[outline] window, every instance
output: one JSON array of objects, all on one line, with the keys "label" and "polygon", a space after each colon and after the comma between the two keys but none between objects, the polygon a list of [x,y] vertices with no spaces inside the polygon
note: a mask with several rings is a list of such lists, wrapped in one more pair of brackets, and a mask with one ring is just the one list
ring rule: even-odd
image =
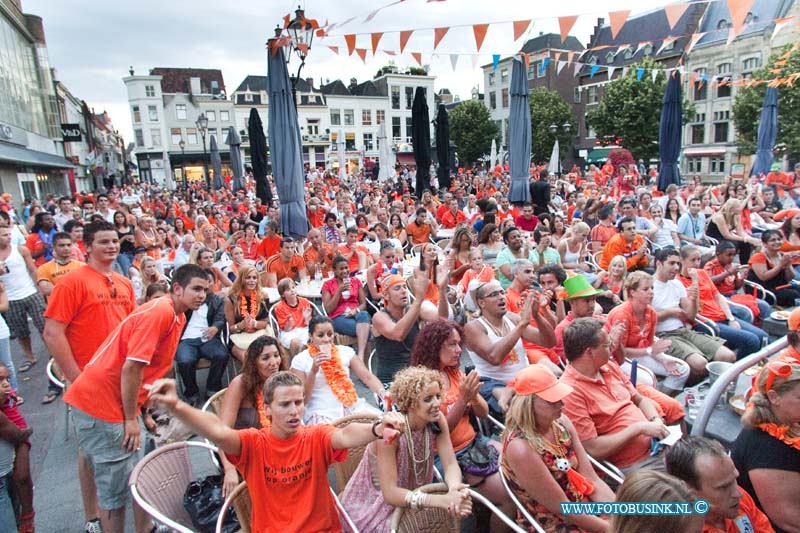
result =
[{"label": "window", "polygon": [[350,125],[350,126],[354,125],[354,111],[351,109],[345,109],[344,112],[343,124],[346,125]]},{"label": "window", "polygon": [[729,122],[719,122],[714,124],[714,143],[724,143],[728,142],[728,138]]},{"label": "window", "polygon": [[699,101],[705,100],[707,97],[707,88],[708,84],[704,77],[706,76],[707,72],[705,68],[701,68],[694,71],[696,79],[694,83],[694,100]]},{"label": "window", "polygon": [[728,22],[724,19],[721,19],[718,23],[717,27],[719,30],[723,30],[729,27],[729,26]]},{"label": "window", "polygon": [[497,109],[497,100],[496,93],[493,91],[489,93],[490,101],[490,109],[494,110]]},{"label": "window", "polygon": [[206,110],[206,118],[207,116],[209,122],[216,122],[216,111],[212,110],[208,110],[207,112]]},{"label": "window", "polygon": [[412,87],[405,87],[405,93],[406,109],[411,109],[413,105],[414,93],[414,88]]},{"label": "window", "polygon": [[162,143],[161,138],[161,133],[160,129],[151,129],[150,132],[153,147],[160,147]]},{"label": "window", "polygon": [[134,129],[135,138],[136,146],[141,147],[145,146],[144,145],[144,141],[143,132],[141,129]]},{"label": "window", "polygon": [[157,122],[158,120],[158,114],[157,107],[152,105],[151,105],[149,106],[148,107],[148,116],[150,121]]},{"label": "window", "polygon": [[546,66],[547,66],[543,61],[542,63],[537,65],[537,67],[538,77],[541,78],[546,76],[547,70]]},{"label": "window", "polygon": [[691,174],[692,173],[702,173],[702,158],[696,157],[686,157],[687,165],[687,172]]},{"label": "window", "polygon": [[217,128],[208,128],[207,131],[206,135],[209,140],[213,135],[213,137],[218,138],[217,132]]},{"label": "window", "polygon": [[625,49],[624,54],[624,59],[627,60],[631,59],[632,58],[634,54],[634,50],[630,47],[629,47]]},{"label": "window", "polygon": [[246,93],[245,92],[244,98],[245,102],[251,102],[253,101],[253,97],[252,93],[248,93],[250,92]]},{"label": "window", "polygon": [[652,55],[653,51],[653,47],[651,43],[649,43],[645,45],[644,50],[644,55],[647,56]]},{"label": "window", "polygon": [[364,133],[363,136],[363,146],[365,151],[372,151],[373,149],[373,134],[371,133]]},{"label": "window", "polygon": [[528,78],[531,79],[534,77],[539,67],[539,62],[532,62],[529,64],[528,71]]},{"label": "window", "polygon": [[[392,135],[393,139],[401,139],[401,124],[400,117],[392,117]],[[398,96],[399,99],[399,93]]]},{"label": "window", "polygon": [[579,87],[575,87],[573,91],[573,102],[576,103],[580,103],[581,101],[581,92]]},{"label": "window", "polygon": [[597,63],[597,57],[595,56],[591,56],[588,61],[588,64],[591,65],[596,65]]},{"label": "window", "polygon": [[757,20],[757,16],[755,16],[752,12],[748,12],[745,17],[744,24],[749,24],[753,22],[755,20]]},{"label": "window", "polygon": [[761,66],[761,62],[760,57],[751,57],[743,60],[742,71],[746,73],[751,72]]},{"label": "window", "polygon": [[412,118],[410,117],[406,117],[405,122],[405,128],[406,138],[410,140],[412,136],[413,126]]},{"label": "window", "polygon": [[672,40],[665,44],[662,43],[663,46],[662,51],[669,51],[674,49],[675,44],[675,40]]},{"label": "window", "polygon": [[345,150],[348,151],[354,151],[356,150],[355,139],[353,135],[354,134],[347,134],[345,137]]},{"label": "window", "polygon": [[170,132],[171,134],[171,143],[174,145],[179,145],[182,139],[182,132],[181,128],[171,128]]},{"label": "window", "polygon": [[587,104],[597,104],[599,101],[599,97],[598,86],[589,86],[587,93]]},{"label": "window", "polygon": [[230,116],[229,111],[223,110],[221,111],[220,112],[220,121],[223,122],[229,122],[230,120]]},{"label": "window", "polygon": [[330,112],[330,117],[331,125],[333,126],[337,126],[341,125],[341,117],[340,110],[338,109],[331,109]]},{"label": "window", "polygon": [[722,75],[729,74],[731,73],[732,65],[730,62],[725,62],[727,63],[722,63],[718,65],[717,66],[717,75]]},{"label": "window", "polygon": [[725,171],[725,157],[716,157],[710,159],[710,173],[715,174],[723,174]]},{"label": "window", "polygon": [[503,88],[501,93],[502,105],[503,108],[507,108],[509,105],[509,89],[507,88]]},{"label": "window", "polygon": [[155,97],[155,90],[153,85],[145,85],[145,91],[146,97]]},{"label": "window", "polygon": [[495,84],[495,72],[490,72],[488,75],[488,84],[491,86]]},{"label": "window", "polygon": [[610,51],[610,52],[607,53],[605,57],[605,62],[608,64],[612,64],[614,61],[615,57],[615,53]]},{"label": "window", "polygon": [[362,125],[367,126],[372,125],[372,114],[371,110],[367,109],[363,109],[365,110],[362,110]]},{"label": "window", "polygon": [[132,108],[133,122],[135,123],[139,123],[141,122],[141,118],[140,109],[138,105],[133,105]]},{"label": "window", "polygon": [[731,95],[731,87],[730,83],[731,81],[729,76],[718,79],[717,94],[717,98],[729,98]]},{"label": "window", "polygon": [[186,104],[176,104],[176,118],[179,120],[186,120],[187,118],[187,109]]},{"label": "window", "polygon": [[187,136],[187,144],[193,145],[197,145],[198,143],[198,139],[197,135],[196,128],[187,128],[186,132]]},{"label": "window", "polygon": [[385,110],[378,109],[380,110],[376,110],[376,124],[380,124],[385,122]]},{"label": "window", "polygon": [[400,109],[400,88],[396,86],[391,86],[391,105],[392,109]]},{"label": "window", "polygon": [[506,84],[508,83],[509,77],[509,73],[507,68],[503,68],[505,69],[501,69],[501,83]]},{"label": "window", "polygon": [[319,129],[320,119],[307,119],[307,126],[308,134],[313,136],[319,135]]},{"label": "window", "polygon": [[596,137],[596,133],[594,129],[590,124],[588,120],[588,116],[589,115],[585,116],[586,130],[587,130],[586,137],[589,138],[594,138]]},{"label": "window", "polygon": [[704,143],[704,134],[705,128],[704,124],[696,124],[691,126],[691,144],[700,144]]}]

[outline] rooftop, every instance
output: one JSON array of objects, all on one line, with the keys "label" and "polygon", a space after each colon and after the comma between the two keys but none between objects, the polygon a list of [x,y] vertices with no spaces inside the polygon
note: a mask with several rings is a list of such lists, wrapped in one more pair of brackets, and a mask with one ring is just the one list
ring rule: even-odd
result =
[{"label": "rooftop", "polygon": [[[745,20],[745,25],[737,38],[758,34],[774,27],[774,19],[781,18],[787,16],[795,0],[755,0]],[[697,48],[727,40],[731,21],[731,16],[727,4],[723,2],[712,2],[709,7],[700,27],[700,32],[707,32],[696,45]]]},{"label": "rooftop", "polygon": [[[181,68],[154,68],[150,70],[150,75],[158,75],[163,77],[161,84],[163,93],[190,93],[190,78],[200,78],[201,94],[225,94],[225,86],[223,76],[221,70],[217,69]],[[216,84],[216,88],[212,85]]]}]

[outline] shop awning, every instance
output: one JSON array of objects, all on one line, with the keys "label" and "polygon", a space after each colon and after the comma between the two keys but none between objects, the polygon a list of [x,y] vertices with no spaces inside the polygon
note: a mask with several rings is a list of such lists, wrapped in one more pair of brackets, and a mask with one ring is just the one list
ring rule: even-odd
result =
[{"label": "shop awning", "polygon": [[0,143],[0,161],[9,162],[25,166],[43,167],[68,169],[77,168],[70,161],[60,156],[32,150],[23,147]]},{"label": "shop awning", "polygon": [[606,161],[610,152],[619,147],[613,146],[615,147],[605,147],[592,149],[588,154],[586,158],[586,162],[590,164],[596,163],[600,163]]}]

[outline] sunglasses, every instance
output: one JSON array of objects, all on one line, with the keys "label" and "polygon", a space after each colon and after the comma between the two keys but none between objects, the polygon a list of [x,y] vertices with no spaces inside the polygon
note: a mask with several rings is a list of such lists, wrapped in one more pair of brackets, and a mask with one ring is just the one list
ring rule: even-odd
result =
[{"label": "sunglasses", "polygon": [[772,361],[765,366],[765,368],[769,374],[766,381],[764,393],[765,394],[771,390],[776,376],[785,379],[790,377],[793,372],[793,365],[785,361]]},{"label": "sunglasses", "polygon": [[117,289],[115,284],[111,276],[107,276],[106,279],[108,283],[111,290],[110,294],[113,299],[117,299]]}]

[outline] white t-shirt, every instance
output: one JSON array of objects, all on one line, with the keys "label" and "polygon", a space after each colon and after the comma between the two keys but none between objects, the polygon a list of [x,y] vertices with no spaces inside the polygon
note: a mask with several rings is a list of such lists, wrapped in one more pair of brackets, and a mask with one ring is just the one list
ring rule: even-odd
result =
[{"label": "white t-shirt", "polygon": [[[657,312],[679,307],[681,299],[687,297],[686,287],[679,281],[674,279],[664,282],[654,279],[654,295],[652,305]],[[684,326],[683,322],[677,318],[671,317],[658,322],[656,328],[656,333],[669,332]]]},{"label": "white t-shirt", "polygon": [[207,303],[203,303],[196,311],[192,312],[191,316],[182,335],[181,340],[202,338],[203,332],[208,327],[208,307]]},{"label": "white t-shirt", "polygon": [[[316,374],[311,397],[306,405],[304,419],[306,423],[312,414],[319,414],[331,420],[335,420],[344,416],[344,405],[339,401],[331,390],[327,382],[323,370],[319,369]],[[310,373],[313,364],[313,360],[308,351],[304,350],[298,354],[292,359],[291,368],[301,371],[307,375]],[[356,352],[348,346],[337,345],[339,357],[348,377],[350,377],[350,363]]]}]

